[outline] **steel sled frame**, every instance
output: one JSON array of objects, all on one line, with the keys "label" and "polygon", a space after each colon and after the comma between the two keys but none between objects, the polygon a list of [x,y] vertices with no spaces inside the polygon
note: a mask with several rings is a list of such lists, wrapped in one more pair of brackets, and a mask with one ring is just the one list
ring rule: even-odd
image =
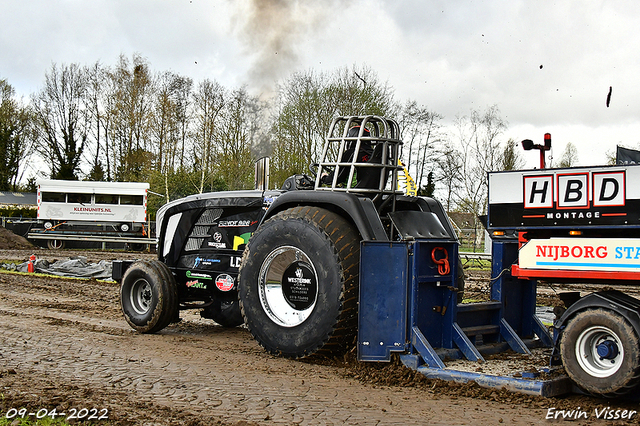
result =
[{"label": "steel sled frame", "polygon": [[[402,363],[428,377],[461,382],[474,381],[485,387],[506,388],[510,390],[533,395],[552,396],[570,392],[573,386],[567,377],[541,381],[531,372],[517,372],[520,376],[499,376],[447,368],[443,360],[465,358],[470,361],[485,362],[484,356],[510,349],[518,353],[531,354],[530,349],[536,346],[552,347],[552,339],[547,329],[535,315],[536,295],[536,281],[511,277],[511,265],[518,259],[518,241],[493,241],[493,254],[491,302],[457,304],[458,241],[446,239],[418,239],[410,241],[387,242],[377,241],[362,241],[361,246],[358,345],[358,360],[363,361],[390,361],[391,352],[399,352]],[[442,263],[447,260],[447,269]]]}]

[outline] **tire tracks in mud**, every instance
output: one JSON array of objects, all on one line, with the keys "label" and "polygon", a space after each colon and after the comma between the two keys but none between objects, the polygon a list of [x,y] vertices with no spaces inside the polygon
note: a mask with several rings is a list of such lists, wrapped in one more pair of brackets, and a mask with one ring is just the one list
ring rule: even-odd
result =
[{"label": "tire tracks in mud", "polygon": [[368,385],[346,376],[343,368],[272,357],[263,351],[244,328],[226,329],[200,319],[192,313],[181,313],[185,320],[153,335],[139,335],[130,330],[119,312],[116,286],[86,280],[71,284],[66,280],[0,273],[0,359],[3,371],[14,371],[33,394],[45,394],[56,388],[56,398],[65,401],[100,401],[99,395],[104,395],[119,419],[133,418],[133,424],[141,424],[153,419],[154,424],[192,423],[341,425],[346,424],[457,424],[498,423],[501,419],[510,424],[544,423],[543,409],[520,410],[517,406],[498,402],[443,396],[422,389]]}]

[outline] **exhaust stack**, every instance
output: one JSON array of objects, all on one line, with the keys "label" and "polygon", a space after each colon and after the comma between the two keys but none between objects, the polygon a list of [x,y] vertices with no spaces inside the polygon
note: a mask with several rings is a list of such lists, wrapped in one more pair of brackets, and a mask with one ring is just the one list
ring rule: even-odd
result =
[{"label": "exhaust stack", "polygon": [[269,183],[269,157],[263,157],[258,159],[255,163],[255,189],[264,191],[268,189]]}]

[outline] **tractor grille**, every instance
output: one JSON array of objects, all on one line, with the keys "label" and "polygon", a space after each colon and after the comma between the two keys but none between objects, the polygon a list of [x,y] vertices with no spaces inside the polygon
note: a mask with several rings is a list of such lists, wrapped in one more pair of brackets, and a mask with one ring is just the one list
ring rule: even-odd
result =
[{"label": "tractor grille", "polygon": [[210,236],[209,230],[221,216],[223,212],[223,209],[206,209],[201,215],[194,226],[189,236],[185,246],[185,251],[192,251],[200,249],[205,238]]},{"label": "tractor grille", "polygon": [[206,224],[211,225],[222,215],[224,209],[206,209],[202,214],[198,220],[196,225]]},{"label": "tractor grille", "polygon": [[204,240],[204,238],[192,238],[190,237],[187,242],[185,246],[185,251],[191,251],[200,249],[201,245]]},{"label": "tractor grille", "polygon": [[190,235],[190,237],[200,237],[205,236],[203,237],[209,236],[209,231],[210,227],[209,225],[207,226],[195,225]]}]

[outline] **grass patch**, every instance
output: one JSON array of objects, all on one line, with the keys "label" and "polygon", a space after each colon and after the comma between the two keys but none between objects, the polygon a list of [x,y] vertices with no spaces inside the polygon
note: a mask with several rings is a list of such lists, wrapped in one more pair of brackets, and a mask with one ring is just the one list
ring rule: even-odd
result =
[{"label": "grass patch", "polygon": [[480,259],[465,259],[463,256],[462,260],[464,269],[481,270],[486,270],[490,271],[492,267],[492,264],[490,260]]},{"label": "grass patch", "polygon": [[0,259],[0,265],[3,264],[10,264],[12,263],[17,265],[29,260],[21,259]]},{"label": "grass patch", "polygon": [[[67,426],[71,425],[62,419],[58,418],[54,420],[50,417],[43,417],[42,419],[38,419],[34,417],[29,417],[21,418],[19,416],[8,419],[5,417],[0,418],[0,426]],[[12,414],[10,413],[4,413],[7,414]]]}]

